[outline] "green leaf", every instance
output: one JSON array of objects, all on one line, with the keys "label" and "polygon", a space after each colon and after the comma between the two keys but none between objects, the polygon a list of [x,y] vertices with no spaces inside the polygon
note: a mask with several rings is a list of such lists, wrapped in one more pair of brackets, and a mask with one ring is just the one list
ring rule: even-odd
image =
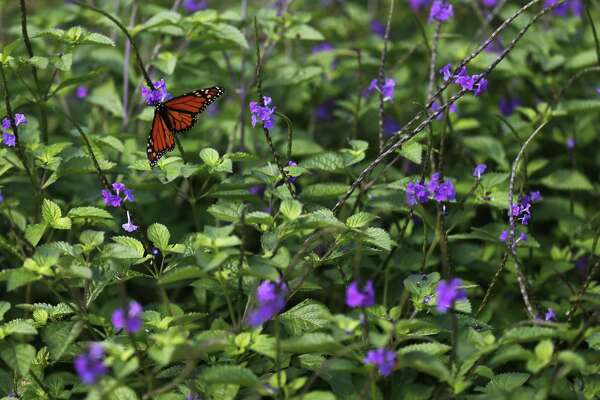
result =
[{"label": "green leaf", "polygon": [[51,323],[45,327],[42,333],[42,338],[48,347],[48,349],[52,358],[57,361],[61,358],[67,349],[79,336],[83,328],[83,321],[65,321],[63,322],[55,322]]},{"label": "green leaf", "polygon": [[61,218],[62,214],[60,207],[52,201],[48,199],[44,199],[42,206],[42,217],[44,221],[51,225],[55,223]]},{"label": "green leaf", "polygon": [[542,184],[550,188],[557,190],[575,190],[590,191],[594,189],[587,177],[578,171],[572,170],[558,170],[540,180]]},{"label": "green leaf", "polygon": [[501,391],[509,392],[523,385],[529,379],[530,375],[526,373],[502,373],[493,377],[491,381],[487,384],[486,388],[486,392]]},{"label": "green leaf", "polygon": [[330,335],[323,333],[309,333],[304,335],[282,340],[280,344],[282,351],[290,353],[320,353],[333,354],[341,348],[341,344]]},{"label": "green leaf", "polygon": [[26,376],[35,357],[36,351],[33,345],[21,343],[14,343],[7,341],[2,341],[0,344],[0,357],[5,363],[8,366],[14,371],[21,376]]},{"label": "green leaf", "polygon": [[267,213],[260,211],[249,212],[245,217],[245,221],[250,224],[258,224],[271,225],[273,222],[273,216]]},{"label": "green leaf", "polygon": [[153,65],[157,68],[164,73],[168,75],[172,75],[175,69],[178,59],[176,55],[170,52],[166,51],[160,53],[157,58],[157,59],[152,61],[152,65]]},{"label": "green leaf", "polygon": [[162,252],[165,252],[168,248],[170,236],[170,233],[167,227],[163,225],[158,223],[154,223],[148,227],[147,232],[148,239]]},{"label": "green leaf", "polygon": [[407,367],[435,377],[442,381],[449,382],[451,377],[450,372],[446,366],[437,358],[429,354],[418,351],[404,353],[406,354],[399,353],[398,364],[402,367]]},{"label": "green leaf", "polygon": [[47,227],[47,223],[39,223],[37,224],[31,224],[26,226],[25,232],[25,236],[28,241],[34,246],[38,244],[45,231]]},{"label": "green leaf", "polygon": [[286,217],[291,220],[295,220],[301,215],[302,211],[302,205],[299,201],[291,199],[285,199],[280,206],[280,210],[282,214]]},{"label": "green leaf", "polygon": [[401,156],[411,161],[416,164],[420,165],[422,161],[423,147],[421,144],[416,141],[410,141],[402,146],[398,152]]},{"label": "green leaf", "polygon": [[27,269],[23,268],[16,268],[10,270],[8,278],[7,287],[7,291],[11,291],[16,289],[27,284],[35,281],[40,279],[40,276],[33,272]]},{"label": "green leaf", "polygon": [[206,148],[202,150],[201,149],[200,154],[199,154],[204,163],[211,167],[215,167],[219,164],[220,160],[220,156],[218,152],[215,150],[211,148]]},{"label": "green leaf", "polygon": [[249,47],[247,41],[245,37],[241,31],[235,27],[231,25],[223,23],[205,23],[201,25],[206,31],[202,34],[207,34],[217,39],[235,44],[245,49]]},{"label": "green leaf", "polygon": [[112,391],[109,397],[107,398],[110,400],[138,400],[139,398],[134,390],[126,386],[119,386],[119,387]]},{"label": "green leaf", "polygon": [[197,267],[193,266],[188,266],[184,267],[180,267],[170,271],[164,275],[159,279],[159,283],[164,284],[169,284],[182,281],[183,280],[188,280],[200,278],[206,276],[206,273]]},{"label": "green leaf", "polygon": [[81,43],[84,44],[93,44],[106,45],[110,46],[115,47],[115,44],[112,39],[102,34],[94,32],[93,32],[86,35]]},{"label": "green leaf", "polygon": [[5,313],[11,308],[11,303],[4,301],[0,301],[0,322],[4,317]]},{"label": "green leaf", "polygon": [[392,241],[390,237],[388,232],[381,228],[370,227],[365,232],[367,236],[366,242],[377,247],[386,251],[391,251]]},{"label": "green leaf", "polygon": [[302,396],[302,400],[336,400],[337,398],[333,393],[326,391],[311,391]]},{"label": "green leaf", "polygon": [[344,160],[344,158],[341,154],[333,152],[328,152],[324,153],[318,154],[308,158],[299,165],[304,168],[309,169],[325,171],[332,171],[341,170],[346,167]]},{"label": "green leaf", "polygon": [[443,355],[451,349],[451,347],[445,344],[441,343],[432,342],[430,343],[420,343],[407,346],[400,348],[398,351],[399,354],[405,354],[410,352],[417,351],[429,354],[435,356]]},{"label": "green leaf", "polygon": [[243,204],[235,202],[221,202],[212,205],[206,210],[217,219],[224,221],[231,222],[238,222],[241,216],[242,211],[244,207]]},{"label": "green leaf", "polygon": [[256,388],[261,387],[260,381],[251,370],[240,366],[226,365],[221,365],[219,366],[214,366],[204,369],[199,376],[198,380],[211,384],[219,383],[222,384],[232,384]]},{"label": "green leaf", "polygon": [[553,329],[545,327],[533,326],[527,326],[525,327],[519,327],[511,329],[506,332],[501,339],[501,344],[510,343],[525,342],[536,341],[551,338],[557,336],[557,332]]},{"label": "green leaf", "polygon": [[462,139],[465,145],[474,151],[485,156],[486,158],[490,158],[498,163],[502,169],[508,170],[509,166],[504,149],[501,142],[496,138],[489,136],[473,136],[469,137],[466,137]]},{"label": "green leaf", "polygon": [[351,216],[346,220],[346,224],[349,228],[353,229],[357,229],[362,228],[369,224],[369,223],[377,218],[375,215],[365,212],[360,212]]},{"label": "green leaf", "polygon": [[326,306],[311,299],[306,299],[280,315],[278,318],[282,323],[287,332],[292,336],[298,336],[308,332],[313,332],[326,327],[329,323],[331,316],[329,311]]},{"label": "green leaf", "polygon": [[111,239],[117,244],[116,247],[109,248],[106,256],[116,258],[126,259],[137,258],[142,258],[144,255],[144,248],[142,243],[138,240],[134,238],[126,236],[118,236]]},{"label": "green leaf", "polygon": [[312,27],[305,24],[294,26],[285,31],[285,38],[295,39],[315,41],[320,41],[325,39],[323,35],[319,31]]},{"label": "green leaf", "polygon": [[67,214],[70,217],[74,219],[88,218],[93,219],[108,219],[112,220],[113,219],[112,215],[105,210],[95,207],[77,207],[70,210]]},{"label": "green leaf", "polygon": [[109,80],[103,84],[95,88],[89,96],[88,95],[87,101],[91,103],[99,106],[117,117],[122,118],[123,116],[123,107],[120,96],[118,95],[113,81]]},{"label": "green leaf", "polygon": [[308,186],[304,189],[300,195],[301,198],[305,199],[314,200],[330,198],[335,198],[342,195],[347,191],[349,187],[348,185],[332,182],[328,183],[319,183]]},{"label": "green leaf", "polygon": [[1,331],[6,336],[14,334],[27,335],[33,335],[37,334],[37,331],[33,324],[33,320],[16,319],[10,321],[2,326]]}]

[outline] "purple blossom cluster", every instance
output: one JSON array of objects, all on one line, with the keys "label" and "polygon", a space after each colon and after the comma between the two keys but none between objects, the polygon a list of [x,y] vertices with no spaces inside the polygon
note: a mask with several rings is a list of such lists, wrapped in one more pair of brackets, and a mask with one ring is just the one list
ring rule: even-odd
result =
[{"label": "purple blossom cluster", "polygon": [[487,169],[487,165],[485,164],[478,164],[474,169],[472,175],[479,181]]},{"label": "purple blossom cluster", "polygon": [[260,103],[254,101],[250,102],[249,106],[251,114],[251,123],[254,128],[260,120],[263,124],[264,128],[271,129],[274,125],[274,114],[276,110],[276,106],[272,106],[272,97],[263,96],[263,105],[258,104]]},{"label": "purple blossom cluster", "polygon": [[271,319],[285,307],[286,301],[286,297],[289,291],[287,285],[278,279],[276,282],[264,281],[259,285],[256,291],[257,308],[251,312],[248,318],[248,324],[251,326],[258,326]]},{"label": "purple blossom cluster", "polygon": [[88,349],[88,351],[75,357],[74,363],[74,367],[82,383],[90,385],[96,383],[100,378],[108,372],[108,368],[104,363],[105,354],[102,345],[98,343],[92,343]]},{"label": "purple blossom cluster", "polygon": [[443,313],[447,312],[447,310],[453,307],[455,301],[459,300],[466,299],[466,292],[461,287],[462,281],[457,278],[453,278],[448,281],[443,280],[438,283],[436,290],[436,296],[437,300],[436,307],[437,311]]},{"label": "purple blossom cluster", "polygon": [[452,70],[452,64],[446,64],[439,70],[445,82],[451,80],[458,85],[464,90],[473,92],[475,96],[478,96],[486,90],[488,85],[488,80],[481,75],[483,74],[478,74],[468,75],[467,67],[463,66],[455,75]]},{"label": "purple blossom cluster", "polygon": [[107,189],[102,189],[101,194],[105,205],[115,207],[121,207],[122,203],[125,201],[133,202],[136,199],[131,190],[126,187],[123,183],[119,182],[112,183],[113,192]]},{"label": "purple blossom cluster", "polygon": [[395,80],[391,78],[385,78],[383,85],[379,85],[378,79],[373,79],[368,87],[365,92],[365,95],[371,95],[375,91],[383,93],[383,101],[389,101],[393,99],[394,91],[396,84]]},{"label": "purple blossom cluster", "polygon": [[361,288],[356,281],[352,282],[347,286],[346,291],[346,305],[351,308],[360,308],[370,307],[375,304],[375,296],[373,284],[372,280],[368,280],[365,285]]},{"label": "purple blossom cluster", "polygon": [[388,350],[384,348],[377,348],[379,349],[370,350],[367,354],[363,361],[366,365],[373,365],[377,367],[381,375],[385,377],[390,375],[392,373],[397,361],[396,354],[392,351]]},{"label": "purple blossom cluster", "polygon": [[172,98],[172,94],[168,93],[164,79],[160,79],[160,80],[153,83],[154,89],[152,90],[145,86],[141,86],[141,96],[145,101],[147,105],[155,105],[159,103],[163,102]]},{"label": "purple blossom cluster", "polygon": [[333,119],[333,110],[335,106],[335,101],[329,99],[318,105],[315,109],[315,117],[317,121],[327,121]]},{"label": "purple blossom cluster", "polygon": [[124,330],[129,333],[135,333],[141,330],[143,323],[141,317],[143,310],[142,306],[137,301],[132,301],[124,308],[117,308],[112,314],[111,321],[116,331]]},{"label": "purple blossom cluster", "polygon": [[408,182],[406,189],[406,201],[408,205],[413,206],[419,204],[424,204],[430,200],[430,199],[440,203],[450,201],[454,201],[456,198],[456,193],[454,185],[451,181],[447,180],[440,181],[441,174],[436,172],[431,175],[429,182]]},{"label": "purple blossom cluster", "polygon": [[[503,230],[500,235],[499,237],[500,241],[505,242],[508,240],[509,236],[509,231],[507,230]],[[524,232],[521,232],[517,238],[515,242],[515,244],[523,241],[527,241],[528,237],[527,236]]]},{"label": "purple blossom cluster", "polygon": [[429,22],[436,21],[440,22],[444,22],[453,17],[454,13],[452,4],[447,0],[434,0],[430,9]]},{"label": "purple blossom cluster", "polygon": [[[5,146],[10,147],[16,147],[16,137],[12,129],[12,125],[10,119],[7,117],[3,118],[1,123],[2,135],[2,142]],[[27,119],[24,114],[16,113],[14,116],[14,125],[17,126],[27,123]]]},{"label": "purple blossom cluster", "polygon": [[532,204],[541,201],[542,197],[539,191],[535,191],[528,194],[521,196],[519,202],[513,204],[511,212],[513,217],[516,217],[519,222],[524,225],[527,225],[531,218],[531,210]]}]

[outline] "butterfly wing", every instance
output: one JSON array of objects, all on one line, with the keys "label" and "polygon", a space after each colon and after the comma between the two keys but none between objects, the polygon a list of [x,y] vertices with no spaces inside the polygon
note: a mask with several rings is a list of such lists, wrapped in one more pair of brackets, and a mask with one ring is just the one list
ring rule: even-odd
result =
[{"label": "butterfly wing", "polygon": [[205,111],[206,107],[212,103],[225,92],[221,86],[216,86],[191,92],[174,98],[165,102],[164,105],[167,111],[170,125],[175,133],[184,132],[192,128],[196,121],[197,115]]},{"label": "butterfly wing", "polygon": [[147,156],[151,166],[153,167],[157,162],[165,153],[174,149],[174,138],[168,125],[161,112],[157,110],[155,112],[147,146]]}]

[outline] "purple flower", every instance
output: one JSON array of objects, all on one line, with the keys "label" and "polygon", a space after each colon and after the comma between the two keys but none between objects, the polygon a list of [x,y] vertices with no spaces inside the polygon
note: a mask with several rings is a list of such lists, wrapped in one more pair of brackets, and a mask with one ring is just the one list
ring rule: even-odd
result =
[{"label": "purple flower", "polygon": [[427,190],[426,186],[424,184],[417,182],[408,182],[406,189],[406,201],[408,205],[413,206],[417,205],[418,203],[422,204],[426,203],[429,199],[430,194]]},{"label": "purple flower", "polygon": [[378,83],[378,79],[373,79],[367,89],[366,93],[369,94],[376,90],[383,93],[383,100],[386,101],[392,100],[396,83],[394,79],[386,78],[382,87],[380,87]]},{"label": "purple flower", "polygon": [[423,8],[428,5],[429,0],[409,0],[409,5],[412,10],[416,12],[420,11]]},{"label": "purple flower", "polygon": [[92,343],[87,352],[76,356],[74,362],[74,367],[80,379],[83,383],[88,385],[96,383],[99,378],[106,374],[108,370],[104,362],[104,349],[99,343]]},{"label": "purple flower", "polygon": [[366,307],[372,307],[375,303],[375,295],[372,281],[368,280],[362,289],[361,289],[356,281],[351,282],[346,289],[346,305],[351,308]]},{"label": "purple flower", "polygon": [[517,243],[521,241],[527,241],[528,239],[527,235],[523,232],[522,231],[516,241]]},{"label": "purple flower", "polygon": [[363,361],[366,365],[373,365],[377,367],[379,371],[382,376],[389,376],[392,372],[396,364],[396,354],[392,351],[387,350],[384,348],[377,348],[379,349],[370,350],[367,354]]},{"label": "purple flower", "polygon": [[[294,183],[296,181],[298,177],[296,176],[288,176],[288,180],[290,183]],[[298,165],[295,161],[291,160],[287,163],[288,167],[294,167]]]},{"label": "purple flower", "polygon": [[163,102],[172,98],[172,96],[168,93],[164,79],[160,79],[160,80],[153,83],[154,89],[152,90],[145,86],[141,86],[141,95],[148,105],[155,105],[159,103]]},{"label": "purple flower", "polygon": [[117,308],[112,314],[111,320],[115,330],[119,331],[123,329],[129,333],[135,333],[141,330],[143,323],[141,317],[143,310],[141,305],[135,301],[131,301],[126,308]]},{"label": "purple flower", "polygon": [[184,0],[183,4],[183,8],[188,12],[192,13],[200,10],[204,10],[208,8],[208,1],[204,0],[205,1],[191,0]]},{"label": "purple flower", "polygon": [[500,235],[499,238],[500,241],[505,242],[508,240],[509,233],[508,230],[503,230]]},{"label": "purple flower", "polygon": [[118,182],[113,182],[112,187],[114,194],[110,191],[106,189],[101,190],[101,194],[105,205],[115,207],[120,207],[123,201],[134,202],[135,198],[131,190],[126,187],[124,183]]},{"label": "purple flower", "polygon": [[428,190],[435,201],[440,202],[450,201],[454,201],[456,193],[454,186],[452,182],[444,180],[443,182],[440,182],[440,172],[435,172],[431,177],[430,181],[428,184]]},{"label": "purple flower", "polygon": [[480,180],[482,175],[484,174],[487,168],[487,165],[485,164],[478,164],[474,169],[472,175],[478,180]]},{"label": "purple flower", "polygon": [[248,192],[252,195],[255,196],[262,197],[265,191],[265,185],[259,184],[260,185],[255,185],[248,188]]},{"label": "purple flower", "polygon": [[22,124],[26,124],[27,123],[27,119],[24,114],[18,113],[16,113],[14,117],[15,125],[18,126]]},{"label": "purple flower", "polygon": [[3,203],[4,201],[4,196],[2,192],[0,190],[0,203]]},{"label": "purple flower", "polygon": [[194,393],[191,393],[186,396],[186,400],[201,400],[201,397],[198,395]]},{"label": "purple flower", "polygon": [[487,90],[488,84],[488,80],[481,75],[482,74],[472,75],[473,84],[474,88],[474,96],[478,96],[482,93]]},{"label": "purple flower", "polygon": [[596,87],[596,91],[600,96],[600,87],[598,87],[597,89]]},{"label": "purple flower", "polygon": [[521,100],[517,98],[501,98],[498,104],[501,113],[505,116],[509,116],[513,114],[517,107],[521,106]]},{"label": "purple flower", "polygon": [[443,280],[438,283],[436,291],[437,299],[437,305],[436,307],[438,311],[444,313],[453,306],[454,302],[457,300],[466,299],[466,294],[464,290],[459,287],[463,283],[459,278],[454,278],[446,282]]},{"label": "purple flower", "polygon": [[333,50],[334,48],[330,43],[326,42],[322,42],[312,47],[311,51],[313,54],[316,53],[324,52]]},{"label": "purple flower", "polygon": [[453,73],[452,69],[453,65],[451,64],[446,64],[441,68],[439,72],[441,73],[444,81],[446,82],[452,78],[453,77]]},{"label": "purple flower", "polygon": [[434,0],[431,7],[429,18],[429,22],[432,22],[434,20],[441,22],[445,22],[454,15],[453,12],[453,7],[448,1],[440,0]]},{"label": "purple flower", "polygon": [[10,119],[7,117],[6,117],[2,120],[1,124],[3,132],[4,131],[12,129]]},{"label": "purple flower", "polygon": [[574,138],[572,137],[568,137],[566,141],[566,146],[568,150],[573,150],[575,147],[576,143]]},{"label": "purple flower", "polygon": [[260,284],[256,291],[257,308],[251,312],[248,318],[248,324],[251,326],[258,326],[271,319],[282,310],[285,306],[288,289],[287,285],[283,282],[278,280],[277,282],[264,281]]},{"label": "purple flower", "polygon": [[161,253],[160,252],[156,247],[152,247],[150,252],[151,252],[152,255],[156,257],[157,256]]},{"label": "purple flower", "polygon": [[[583,5],[581,0],[568,0],[563,3],[557,6],[554,10],[554,14],[558,16],[565,17],[570,10],[573,16],[581,16],[583,12]],[[544,4],[546,8],[550,7],[557,3],[558,0],[545,0],[545,4]]]},{"label": "purple flower", "polygon": [[529,198],[531,202],[536,202],[541,201],[542,197],[540,191],[534,191],[529,194]]},{"label": "purple flower", "polygon": [[504,47],[501,39],[497,37],[489,43],[488,44],[484,49],[484,51],[491,53],[501,53],[504,51]]},{"label": "purple flower", "polygon": [[131,233],[132,232],[136,231],[138,228],[138,226],[134,225],[131,220],[129,211],[127,211],[127,223],[122,224],[122,228],[126,231]]},{"label": "purple flower", "polygon": [[4,144],[8,147],[15,147],[16,145],[16,136],[11,133],[6,133],[6,132],[2,134],[2,140]]},{"label": "purple flower", "polygon": [[336,103],[332,100],[328,100],[318,105],[315,109],[315,118],[319,121],[324,121],[331,120],[333,117],[333,109]]},{"label": "purple flower", "polygon": [[511,212],[512,216],[516,217],[523,225],[527,225],[531,218],[531,208],[533,203],[540,201],[542,197],[539,191],[535,191],[525,195],[521,196],[520,201],[513,205]]},{"label": "purple flower", "polygon": [[496,6],[497,2],[497,0],[482,0],[483,5],[486,7],[491,8]]},{"label": "purple flower", "polygon": [[275,106],[270,107],[272,101],[271,97],[263,96],[263,100],[264,106],[254,101],[250,102],[249,106],[251,114],[251,122],[253,127],[255,127],[259,120],[262,121],[264,128],[271,129],[274,125],[274,115],[276,108]]},{"label": "purple flower", "polygon": [[81,85],[77,87],[75,93],[76,97],[80,99],[84,98],[88,96],[88,89],[85,85]]},{"label": "purple flower", "polygon": [[[441,106],[439,102],[438,101],[434,101],[431,106],[431,109],[433,113],[437,113],[441,108]],[[453,103],[448,106],[448,109],[449,113],[455,113],[457,112],[457,108],[456,103]],[[436,120],[442,120],[444,117],[444,113],[442,112],[437,115]]]},{"label": "purple flower", "polygon": [[370,26],[371,32],[379,36],[384,37],[385,35],[385,27],[380,21],[376,20],[372,20],[370,24]]},{"label": "purple flower", "polygon": [[401,125],[394,119],[389,117],[385,117],[383,123],[383,133],[386,135],[390,136],[401,130]]},{"label": "purple flower", "polygon": [[552,308],[548,308],[546,312],[544,317],[545,321],[551,321],[555,320],[556,316],[556,315],[553,309]]}]

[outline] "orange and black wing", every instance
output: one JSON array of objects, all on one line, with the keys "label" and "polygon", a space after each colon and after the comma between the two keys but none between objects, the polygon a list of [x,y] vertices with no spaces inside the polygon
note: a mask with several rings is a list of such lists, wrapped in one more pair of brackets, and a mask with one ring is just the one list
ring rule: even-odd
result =
[{"label": "orange and black wing", "polygon": [[153,121],[147,144],[147,156],[151,166],[153,167],[157,162],[165,153],[174,149],[174,138],[168,125],[159,110],[155,111],[155,112]]},{"label": "orange and black wing", "polygon": [[169,123],[173,133],[177,133],[186,131],[192,128],[196,121],[197,115],[205,111],[206,107],[215,101],[219,97],[223,95],[224,91],[219,85],[214,87],[198,90],[179,96],[165,102],[164,105],[169,119]]}]

